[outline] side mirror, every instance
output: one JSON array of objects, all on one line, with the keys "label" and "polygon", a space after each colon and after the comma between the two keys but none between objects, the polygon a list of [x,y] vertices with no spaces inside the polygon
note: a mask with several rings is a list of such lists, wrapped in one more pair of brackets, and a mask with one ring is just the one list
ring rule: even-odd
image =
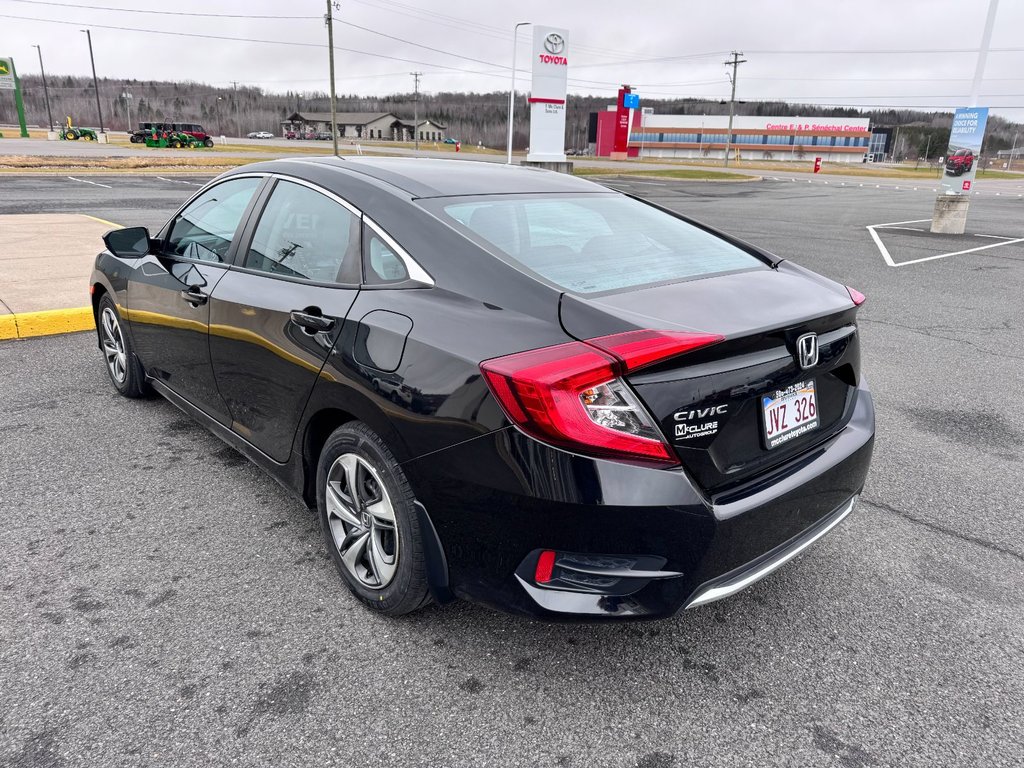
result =
[{"label": "side mirror", "polygon": [[134,259],[143,257],[150,252],[151,239],[147,227],[131,227],[109,231],[103,235],[103,240],[108,250],[116,256],[125,259]]}]

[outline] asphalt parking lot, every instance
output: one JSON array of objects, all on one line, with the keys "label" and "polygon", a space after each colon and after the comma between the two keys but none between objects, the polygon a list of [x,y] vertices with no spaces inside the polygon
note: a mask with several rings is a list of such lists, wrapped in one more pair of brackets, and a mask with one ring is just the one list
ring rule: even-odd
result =
[{"label": "asphalt parking lot", "polygon": [[[972,201],[968,235],[936,238],[925,231],[934,195],[930,189],[783,180],[728,184],[621,179],[608,182],[738,235],[867,293],[860,317],[865,372],[874,391],[878,420],[875,460],[861,504],[847,521],[802,557],[737,597],[654,624],[545,625],[463,604],[435,607],[398,621],[372,616],[347,595],[324,551],[314,517],[266,476],[163,400],[127,401],[115,396],[89,333],[0,343],[0,681],[0,765],[132,765],[632,766],[1015,766],[1024,754],[1024,478],[1024,332],[1024,201],[1016,182],[993,183]],[[204,177],[87,176],[92,185],[60,177],[4,177],[0,213],[81,212],[126,225],[159,226]]]}]

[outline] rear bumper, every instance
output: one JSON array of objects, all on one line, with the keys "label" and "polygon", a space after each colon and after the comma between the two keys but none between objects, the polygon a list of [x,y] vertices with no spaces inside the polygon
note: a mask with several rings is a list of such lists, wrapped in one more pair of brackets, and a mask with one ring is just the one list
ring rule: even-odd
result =
[{"label": "rear bumper", "polygon": [[699,587],[686,603],[685,608],[692,608],[707,604],[733,595],[772,573],[799,555],[839,524],[851,513],[857,500],[857,496],[853,496],[828,515],[799,535],[750,562],[714,580]]},{"label": "rear bumper", "polygon": [[[810,547],[849,514],[865,480],[873,451],[874,413],[870,392],[863,385],[857,392],[852,418],[843,430],[815,448],[729,495],[709,498],[695,487],[683,470],[661,470],[577,456],[540,444],[510,427],[404,464],[411,483],[432,519],[448,563],[450,584],[456,595],[506,611],[552,620],[652,619],[729,596],[775,570]],[[665,576],[652,579],[636,592],[625,595],[549,588],[529,578],[539,549],[607,556],[663,558]]]}]

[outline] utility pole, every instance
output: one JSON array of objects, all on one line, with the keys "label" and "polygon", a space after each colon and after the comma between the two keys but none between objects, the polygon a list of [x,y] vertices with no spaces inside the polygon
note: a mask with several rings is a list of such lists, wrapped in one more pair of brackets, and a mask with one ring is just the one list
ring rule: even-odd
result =
[{"label": "utility pole", "polygon": [[101,134],[105,133],[98,89],[98,82],[96,74],[93,52],[91,41],[91,33],[89,29],[84,29],[79,30],[87,34],[94,86],[99,122],[99,129]]},{"label": "utility pole", "polygon": [[414,134],[415,150],[419,151],[418,113],[419,89],[419,82],[422,72],[412,72],[410,73],[414,78]]},{"label": "utility pole", "polygon": [[238,82],[232,80],[233,90],[232,109],[235,126],[236,136],[241,137],[241,129],[238,108],[237,92]]},{"label": "utility pole", "polygon": [[327,12],[325,16],[325,21],[328,31],[329,55],[330,95],[331,113],[331,126],[333,154],[338,157],[338,140],[337,121],[335,75],[333,31],[333,12],[334,8],[340,9],[340,4],[332,0],[327,0]]},{"label": "utility pole", "polygon": [[48,117],[48,131],[53,130],[53,123],[52,116],[48,94],[48,87],[41,52],[41,47],[38,45],[33,45],[37,50],[39,57],[40,66],[44,91],[44,95]]},{"label": "utility pole", "polygon": [[731,66],[733,71],[730,77],[731,85],[731,95],[729,103],[729,118],[725,157],[724,166],[729,167],[729,158],[733,133],[733,126],[736,96],[738,65],[747,61],[739,58],[743,53],[732,51],[732,60],[724,62],[726,66]]},{"label": "utility pole", "polygon": [[132,96],[128,89],[127,84],[123,84],[122,98],[124,99],[127,113],[127,129],[130,134],[132,131],[132,125],[130,103]]}]

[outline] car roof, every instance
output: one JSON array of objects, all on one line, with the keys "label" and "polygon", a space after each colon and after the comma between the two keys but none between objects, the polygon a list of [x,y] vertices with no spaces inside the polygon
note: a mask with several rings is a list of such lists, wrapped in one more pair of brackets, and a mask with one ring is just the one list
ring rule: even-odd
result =
[{"label": "car roof", "polygon": [[362,157],[356,158],[321,157],[303,158],[304,162],[360,173],[398,188],[417,198],[493,194],[542,193],[609,193],[608,189],[594,183],[566,174],[532,168],[480,161],[392,157],[370,158]]}]

